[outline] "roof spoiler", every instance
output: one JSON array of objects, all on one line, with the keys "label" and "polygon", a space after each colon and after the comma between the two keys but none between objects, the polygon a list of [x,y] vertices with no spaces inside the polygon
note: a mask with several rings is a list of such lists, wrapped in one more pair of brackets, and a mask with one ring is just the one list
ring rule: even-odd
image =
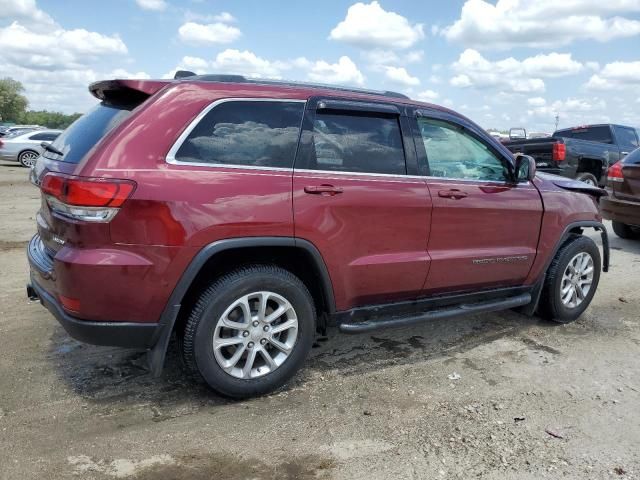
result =
[{"label": "roof spoiler", "polygon": [[89,87],[89,91],[93,96],[102,101],[106,101],[112,103],[135,104],[141,103],[149,97],[171,82],[171,80],[132,80],[116,79],[114,80],[105,80],[92,83]]}]

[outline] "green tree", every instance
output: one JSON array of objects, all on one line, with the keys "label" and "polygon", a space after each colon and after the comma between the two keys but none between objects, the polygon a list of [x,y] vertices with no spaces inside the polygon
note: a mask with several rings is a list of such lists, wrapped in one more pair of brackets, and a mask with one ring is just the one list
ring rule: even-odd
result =
[{"label": "green tree", "polygon": [[17,122],[25,111],[28,104],[27,98],[23,95],[24,89],[23,85],[19,82],[11,78],[0,79],[0,120],[6,122]]},{"label": "green tree", "polygon": [[68,115],[58,112],[52,112],[43,110],[41,111],[27,111],[22,114],[19,119],[21,124],[38,125],[45,126],[49,128],[58,129],[65,129],[82,114],[76,113]]}]

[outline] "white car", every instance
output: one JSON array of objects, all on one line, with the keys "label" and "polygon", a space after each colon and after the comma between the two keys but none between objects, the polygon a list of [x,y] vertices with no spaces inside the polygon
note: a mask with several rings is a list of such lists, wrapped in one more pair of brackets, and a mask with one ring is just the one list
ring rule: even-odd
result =
[{"label": "white car", "polygon": [[0,160],[16,161],[25,167],[33,167],[37,159],[44,150],[40,143],[44,143],[51,144],[62,132],[62,130],[36,130],[10,137],[6,137],[0,138]]}]

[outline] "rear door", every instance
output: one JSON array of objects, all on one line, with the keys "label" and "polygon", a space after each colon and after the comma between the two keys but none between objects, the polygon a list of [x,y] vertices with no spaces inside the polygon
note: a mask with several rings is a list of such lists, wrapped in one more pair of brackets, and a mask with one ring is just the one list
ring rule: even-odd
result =
[{"label": "rear door", "polygon": [[535,258],[542,216],[542,203],[538,190],[529,182],[516,183],[513,178],[511,160],[491,144],[478,128],[442,112],[423,111],[414,120],[418,155],[425,168],[433,205],[430,238],[428,245],[431,265],[425,288],[427,294],[457,291],[470,291],[487,288],[520,285],[526,278]]},{"label": "rear door", "polygon": [[640,149],[636,149],[625,158],[622,163],[622,172],[623,178],[622,182],[608,182],[612,189],[613,196],[621,200],[636,202],[640,202]]},{"label": "rear door", "polygon": [[319,249],[330,273],[338,310],[346,310],[356,306],[417,298],[420,293],[428,271],[429,259],[426,251],[430,222],[431,204],[425,179],[417,175],[416,153],[406,118],[395,105],[325,99],[313,99],[308,103],[293,178],[293,198],[295,235],[312,243]]}]

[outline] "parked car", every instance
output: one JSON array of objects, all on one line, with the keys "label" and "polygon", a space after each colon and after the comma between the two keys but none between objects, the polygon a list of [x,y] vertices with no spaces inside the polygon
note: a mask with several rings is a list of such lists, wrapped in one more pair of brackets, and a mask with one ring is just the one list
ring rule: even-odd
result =
[{"label": "parked car", "polygon": [[36,160],[44,150],[44,145],[50,144],[61,134],[62,130],[36,130],[0,139],[0,160],[16,161],[25,167],[33,167]]},{"label": "parked car", "polygon": [[8,137],[20,135],[31,131],[38,130],[42,130],[46,128],[40,126],[34,125],[15,125],[10,127],[4,127],[0,132],[0,137]]},{"label": "parked car", "polygon": [[[609,268],[607,236],[597,206],[603,190],[557,176],[537,175],[533,158],[513,155],[477,125],[451,110],[412,100],[400,94],[213,75],[172,80],[116,80],[94,83],[89,90],[102,102],[70,126],[39,159],[31,174],[43,197],[36,233],[27,248],[31,272],[28,295],[39,299],[75,339],[96,344],[148,348],[152,373],[161,371],[169,338],[175,333],[185,366],[222,394],[236,398],[260,394],[279,388],[302,366],[317,333],[335,325],[344,333],[361,333],[481,312],[515,308],[562,323],[574,320],[586,309],[595,294],[601,270]],[[601,231],[604,256],[583,230],[592,228]]]},{"label": "parked car", "polygon": [[555,131],[551,138],[515,140],[503,143],[514,153],[524,153],[535,158],[538,170],[576,179],[592,185],[604,185],[606,181],[606,173],[608,168],[638,146],[638,134],[634,128],[620,125],[603,124],[577,127]]},{"label": "parked car", "polygon": [[613,230],[620,237],[626,239],[633,238],[640,239],[640,149],[636,149],[623,159],[609,168],[607,175],[607,186],[608,196],[602,198],[600,203],[603,217],[612,221]]}]

